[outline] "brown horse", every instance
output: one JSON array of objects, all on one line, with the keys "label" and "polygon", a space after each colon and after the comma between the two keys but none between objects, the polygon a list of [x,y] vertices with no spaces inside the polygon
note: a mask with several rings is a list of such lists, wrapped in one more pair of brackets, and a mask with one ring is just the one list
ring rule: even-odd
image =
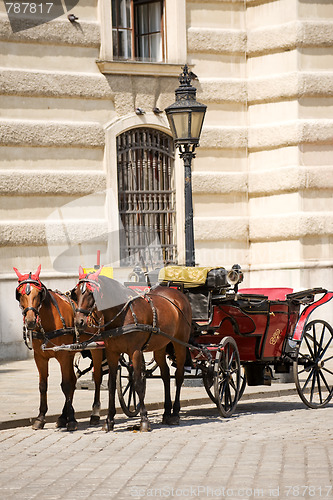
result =
[{"label": "brown horse", "polygon": [[[190,303],[184,294],[175,289],[159,286],[143,296],[133,296],[134,292],[116,281],[99,275],[99,271],[92,274],[85,274],[80,267],[79,274],[79,283],[72,292],[78,306],[75,316],[75,324],[79,332],[84,332],[91,315],[103,322],[103,335],[109,368],[109,407],[105,430],[112,430],[114,426],[115,406],[116,377],[119,358],[122,353],[127,353],[132,360],[134,372],[134,387],[139,397],[141,422],[140,431],[150,431],[150,426],[144,402],[144,381],[142,371],[142,352],[154,352],[154,358],[160,368],[165,392],[163,423],[170,425],[179,424],[180,398],[180,392],[184,377],[184,365],[186,357],[186,344],[190,337],[192,314]],[[174,403],[172,407],[170,388],[170,374],[166,359],[166,349],[171,340],[175,352],[177,367],[175,374],[176,382],[176,391]]]},{"label": "brown horse", "polygon": [[[65,397],[65,403],[61,414],[57,420],[57,427],[66,427],[70,431],[77,430],[77,423],[72,402],[76,384],[76,378],[73,365],[75,352],[63,351],[43,350],[42,346],[53,347],[73,342],[73,336],[68,329],[72,328],[74,333],[74,315],[75,305],[70,298],[63,294],[47,289],[39,278],[41,267],[39,266],[35,274],[22,274],[14,267],[19,283],[16,289],[16,296],[22,310],[25,336],[29,338],[31,342],[35,361],[39,374],[39,380],[40,402],[39,413],[32,426],[35,430],[44,428],[45,422],[45,417],[48,407],[47,403],[48,371],[49,358],[56,358],[60,365],[62,378],[61,387]],[[103,351],[92,351],[94,367],[95,392],[93,406],[93,410],[90,421],[91,425],[99,423],[100,395],[100,388],[102,380],[102,366]]]}]

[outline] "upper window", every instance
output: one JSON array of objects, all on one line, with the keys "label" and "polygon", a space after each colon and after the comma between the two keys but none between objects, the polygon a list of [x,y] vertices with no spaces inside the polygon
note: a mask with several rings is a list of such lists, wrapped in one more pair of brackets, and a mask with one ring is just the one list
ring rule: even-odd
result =
[{"label": "upper window", "polygon": [[117,137],[118,204],[120,216],[123,228],[120,232],[120,259],[123,266],[133,266],[138,263],[142,266],[149,264],[153,267],[159,265],[159,266],[176,261],[175,195],[174,170],[174,147],[172,138],[163,132],[155,129],[141,127],[126,131]]},{"label": "upper window", "polygon": [[113,58],[120,60],[132,60],[158,62],[164,62],[163,23],[164,0],[112,0],[112,29],[113,51]]}]

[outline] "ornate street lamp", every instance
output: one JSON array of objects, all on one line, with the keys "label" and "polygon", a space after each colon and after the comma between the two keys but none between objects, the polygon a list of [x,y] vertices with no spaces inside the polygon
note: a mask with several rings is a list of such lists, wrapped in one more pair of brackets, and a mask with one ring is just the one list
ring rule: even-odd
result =
[{"label": "ornate street lamp", "polygon": [[185,240],[186,266],[195,266],[194,234],[193,227],[193,210],[192,197],[191,174],[191,164],[192,160],[195,156],[195,149],[199,144],[199,140],[201,133],[204,118],[207,106],[196,101],[196,89],[191,84],[191,80],[196,77],[185,64],[183,71],[179,77],[180,86],[175,92],[176,102],[165,109],[175,143],[175,146],[179,148],[179,156],[184,160],[185,180]]}]

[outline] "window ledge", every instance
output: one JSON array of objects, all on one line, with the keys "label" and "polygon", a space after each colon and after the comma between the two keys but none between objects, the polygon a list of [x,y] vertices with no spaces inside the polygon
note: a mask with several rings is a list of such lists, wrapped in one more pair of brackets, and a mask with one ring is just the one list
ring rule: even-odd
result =
[{"label": "window ledge", "polygon": [[101,73],[106,74],[139,75],[143,76],[166,77],[178,77],[181,72],[181,65],[178,64],[146,62],[132,61],[117,61],[97,60],[96,63]]}]

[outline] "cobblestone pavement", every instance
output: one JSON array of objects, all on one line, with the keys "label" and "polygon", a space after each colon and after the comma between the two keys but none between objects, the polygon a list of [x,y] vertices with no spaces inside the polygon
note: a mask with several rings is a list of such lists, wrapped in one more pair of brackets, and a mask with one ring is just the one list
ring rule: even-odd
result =
[{"label": "cobblestone pavement", "polygon": [[29,426],[0,431],[0,499],[81,500],[159,498],[197,498],[204,499],[227,498],[238,500],[246,498],[281,499],[309,498],[332,499],[333,431],[331,425],[333,414],[333,404],[321,410],[308,410],[296,395],[277,398],[262,399],[239,402],[236,413],[229,419],[220,418],[213,404],[183,408],[181,426],[169,428],[161,424],[161,409],[150,412],[153,430],[149,433],[134,432],[132,426],[135,421],[117,414],[115,432],[106,433],[99,427],[90,429],[87,419],[79,420],[79,430],[73,433],[56,429],[54,423],[48,423],[43,431],[33,431]]}]

